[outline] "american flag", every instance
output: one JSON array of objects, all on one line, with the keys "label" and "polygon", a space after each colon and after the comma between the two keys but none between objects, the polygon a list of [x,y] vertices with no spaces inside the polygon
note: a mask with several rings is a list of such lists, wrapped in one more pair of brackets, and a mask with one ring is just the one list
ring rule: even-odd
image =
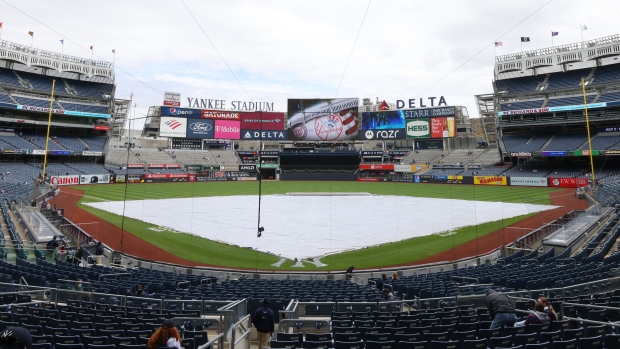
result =
[{"label": "american flag", "polygon": [[558,36],[559,34],[559,32],[552,31],[551,34],[553,36]]},{"label": "american flag", "polygon": [[495,43],[495,47],[502,46],[503,46],[503,45],[502,41],[498,41],[496,42]]}]

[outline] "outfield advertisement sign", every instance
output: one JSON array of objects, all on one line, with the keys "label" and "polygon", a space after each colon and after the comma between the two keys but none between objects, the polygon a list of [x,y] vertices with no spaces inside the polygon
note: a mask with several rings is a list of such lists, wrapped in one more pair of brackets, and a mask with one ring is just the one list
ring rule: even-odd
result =
[{"label": "outfield advertisement sign", "polygon": [[503,186],[507,185],[507,178],[504,176],[474,176],[474,184],[481,185],[498,185]]},{"label": "outfield advertisement sign", "polygon": [[[152,169],[179,169],[181,168],[181,164],[175,163],[171,164],[147,164],[147,168]],[[140,166],[143,167],[144,165]]]},{"label": "outfield advertisement sign", "polygon": [[264,131],[256,130],[250,130],[242,129],[240,139],[243,140],[287,140],[287,132],[283,130],[262,130]]},{"label": "outfield advertisement sign", "polygon": [[83,157],[84,156],[102,156],[103,154],[103,152],[97,151],[86,151],[86,150],[82,152]]},{"label": "outfield advertisement sign", "polygon": [[558,187],[575,188],[587,186],[589,182],[588,178],[567,178],[553,177],[549,177],[549,187]]},{"label": "outfield advertisement sign", "polygon": [[68,175],[66,176],[52,176],[50,180],[50,184],[53,186],[77,185],[80,184],[80,176],[78,175]]},{"label": "outfield advertisement sign", "polygon": [[180,117],[161,117],[160,128],[160,136],[163,137],[183,137],[183,138],[187,136],[187,119]]},{"label": "outfield advertisement sign", "polygon": [[214,131],[214,138],[219,139],[227,139],[236,140],[240,139],[240,121],[220,120],[215,120]]},{"label": "outfield advertisement sign", "polygon": [[[585,109],[584,104],[574,105],[563,106],[544,108],[538,108],[518,110],[502,111],[498,112],[498,116],[527,114],[544,113],[562,111],[582,110]],[[607,102],[608,103],[602,102],[604,103],[591,103],[586,105],[588,109],[601,108],[613,105],[613,103]]]},{"label": "outfield advertisement sign", "polygon": [[28,149],[27,152],[28,155],[43,155],[45,154],[45,150],[33,149]]},{"label": "outfield advertisement sign", "polygon": [[241,129],[254,130],[262,130],[283,131],[285,128],[285,118],[284,113],[272,112],[241,112],[240,115],[240,125]]},{"label": "outfield advertisement sign", "polygon": [[145,165],[142,163],[128,163],[126,166],[126,168],[144,168]]},{"label": "outfield advertisement sign", "polygon": [[425,138],[430,138],[430,123],[429,119],[424,118],[420,119],[412,120],[407,121],[406,128],[406,139]]},{"label": "outfield advertisement sign", "polygon": [[[93,113],[89,112],[72,111],[60,109],[52,109],[51,110],[52,114],[65,115],[77,116],[99,118],[110,118],[110,114]],[[0,102],[0,107],[22,110],[29,111],[45,113],[49,113],[50,109],[43,107],[30,106],[15,104]]]},{"label": "outfield advertisement sign", "polygon": [[367,170],[374,171],[394,171],[395,165],[393,164],[360,164],[360,170],[364,170],[369,171]]},{"label": "outfield advertisement sign", "polygon": [[110,175],[108,174],[104,174],[96,175],[98,174],[93,174],[91,175],[81,175],[80,178],[80,184],[109,184],[110,182]]},{"label": "outfield advertisement sign", "polygon": [[433,140],[416,140],[414,143],[414,149],[418,150],[423,150],[434,149],[443,150],[444,148],[444,143],[442,139],[435,139]]},{"label": "outfield advertisement sign", "polygon": [[548,186],[548,182],[546,177],[509,177],[510,179],[510,185],[519,186],[527,186],[544,187]]},{"label": "outfield advertisement sign", "polygon": [[167,174],[145,174],[144,177],[146,183],[153,182],[189,182],[189,174],[185,173],[169,173]]},{"label": "outfield advertisement sign", "polygon": [[193,138],[210,139],[214,138],[214,120],[198,120],[192,119],[188,120],[186,138]]}]

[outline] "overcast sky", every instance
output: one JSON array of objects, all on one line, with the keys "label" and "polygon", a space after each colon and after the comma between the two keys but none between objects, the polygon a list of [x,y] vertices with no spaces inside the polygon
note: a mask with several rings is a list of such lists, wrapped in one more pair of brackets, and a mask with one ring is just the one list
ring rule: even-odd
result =
[{"label": "overcast sky", "polygon": [[[582,37],[586,40],[620,33],[618,25],[620,1],[614,0],[585,2],[572,0],[538,1],[473,1],[349,0],[272,1],[142,0],[127,1],[41,0],[0,0],[2,39],[30,46],[32,40],[27,31],[34,31],[33,47],[89,58],[91,44],[96,59],[116,62],[116,98],[129,98],[132,90],[138,116],[146,113],[149,106],[161,105],[164,91],[181,92],[182,106],[187,106],[187,97],[221,99],[229,103],[234,100],[274,102],[275,110],[286,111],[286,98],[327,98],[340,97],[379,98],[394,102],[398,99],[423,98],[444,96],[448,104],[467,106],[472,116],[477,115],[474,95],[492,92],[494,49],[497,55],[521,51],[520,36],[529,36],[532,42],[523,44],[523,50],[551,47],[551,31],[558,31],[553,44],[560,45],[581,41],[580,23],[588,26]],[[502,41],[503,46],[494,48],[494,41]]]}]

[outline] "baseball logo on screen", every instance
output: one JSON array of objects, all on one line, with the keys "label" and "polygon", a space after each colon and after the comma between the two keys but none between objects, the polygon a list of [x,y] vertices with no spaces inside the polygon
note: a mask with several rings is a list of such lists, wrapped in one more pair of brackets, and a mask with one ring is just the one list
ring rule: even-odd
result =
[{"label": "baseball logo on screen", "polygon": [[297,125],[293,130],[293,132],[296,138],[300,140],[305,140],[307,136],[308,132],[306,126],[303,124],[299,124],[301,125]]}]

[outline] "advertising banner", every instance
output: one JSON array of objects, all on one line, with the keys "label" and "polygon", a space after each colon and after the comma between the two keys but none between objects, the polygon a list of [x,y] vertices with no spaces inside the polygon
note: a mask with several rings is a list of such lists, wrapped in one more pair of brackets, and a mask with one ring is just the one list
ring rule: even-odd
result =
[{"label": "advertising banner", "polygon": [[546,177],[509,177],[510,183],[510,185],[519,186],[529,186],[544,187],[548,186],[548,182]]},{"label": "advertising banner", "polygon": [[[590,150],[575,150],[574,153],[575,156],[590,156]],[[592,156],[599,156],[600,154],[599,150],[592,150]]]},{"label": "advertising banner", "polygon": [[558,187],[575,188],[587,186],[589,184],[587,178],[569,178],[549,177],[549,187]]},{"label": "advertising banner", "polygon": [[360,133],[360,140],[387,140],[400,139],[404,139],[405,137],[404,129],[381,129],[379,130],[365,130]]},{"label": "advertising banner", "polygon": [[240,139],[245,140],[287,140],[287,132],[283,130],[276,131],[276,130],[267,131],[263,130],[264,131],[256,130],[251,130],[241,129],[241,135]]},{"label": "advertising banner", "polygon": [[510,155],[512,157],[531,157],[532,155],[532,153],[530,152],[511,152]]},{"label": "advertising banner", "polygon": [[394,166],[396,165],[390,164],[360,164],[360,170],[375,170],[390,171],[394,171]]},{"label": "advertising banner", "polygon": [[281,131],[285,129],[285,118],[284,113],[270,112],[241,112],[241,123],[240,127],[244,130],[264,130],[262,131],[270,130],[274,130]]},{"label": "advertising banner", "polygon": [[295,141],[324,141],[347,140],[357,140],[359,135],[358,124],[358,110],[359,98],[337,98],[335,99],[288,99],[288,118],[287,122],[288,138]]},{"label": "advertising banner", "polygon": [[142,163],[129,163],[125,166],[128,168],[144,168],[144,164]]},{"label": "advertising banner", "polygon": [[84,156],[102,156],[103,154],[103,152],[97,151],[83,151],[82,154]]},{"label": "advertising banner", "polygon": [[80,176],[78,175],[70,175],[66,176],[52,176],[50,180],[51,185],[56,186],[72,185],[76,185],[80,184]]},{"label": "advertising banner", "polygon": [[474,184],[489,185],[499,185],[503,186],[507,185],[507,178],[503,176],[474,176]]},{"label": "advertising banner", "polygon": [[399,172],[408,173],[413,172],[412,167],[411,165],[394,165],[394,172]]},{"label": "advertising banner", "polygon": [[447,138],[455,136],[455,121],[454,117],[450,117],[446,118],[430,118],[431,132],[431,138]]},{"label": "advertising banner", "polygon": [[442,139],[436,139],[434,140],[416,140],[414,143],[414,149],[419,150],[423,150],[436,149],[443,150],[444,148],[444,143]]},{"label": "advertising banner", "polygon": [[206,120],[188,119],[187,129],[187,133],[186,137],[189,138],[212,139],[214,136],[214,120]]},{"label": "advertising banner", "polygon": [[428,165],[411,165],[411,172],[418,172],[423,171],[428,169]]},{"label": "advertising banner", "polygon": [[542,154],[542,156],[566,156],[567,154],[567,152],[565,151],[543,151]]},{"label": "advertising banner", "polygon": [[430,123],[429,119],[417,119],[413,120],[407,121],[406,128],[406,139],[423,138],[430,138]]},{"label": "advertising banner", "polygon": [[99,130],[106,131],[110,130],[110,126],[108,125],[95,125],[94,128],[94,130]]},{"label": "advertising banner", "polygon": [[377,130],[400,129],[405,129],[405,122],[404,111],[400,110],[396,110],[394,111],[366,112],[362,113],[362,130]]},{"label": "advertising banner", "polygon": [[201,118],[205,119],[224,120],[233,120],[237,121],[240,120],[240,112],[231,111],[217,110],[202,110],[201,117]]},{"label": "advertising banner", "polygon": [[147,164],[147,168],[152,169],[179,169],[181,168],[181,164],[175,163],[171,164]]},{"label": "advertising banner", "polygon": [[143,175],[134,174],[130,174],[126,176],[125,174],[117,174],[114,179],[114,183],[142,183],[143,181]]},{"label": "advertising banner", "polygon": [[202,117],[202,110],[200,109],[178,108],[174,107],[161,107],[161,116],[174,116],[188,118],[196,118],[198,119]]},{"label": "advertising banner", "polygon": [[605,153],[605,155],[620,155],[620,150],[606,150]]},{"label": "advertising banner", "polygon": [[7,149],[2,152],[5,154],[23,154],[23,150],[21,149]]},{"label": "advertising banner", "polygon": [[202,140],[200,139],[184,138],[173,138],[172,141],[171,148],[174,149],[184,149],[201,150],[202,148]]},{"label": "advertising banner", "polygon": [[166,106],[178,107],[180,104],[181,94],[176,92],[164,92],[164,98],[163,105]]},{"label": "advertising banner", "polygon": [[108,174],[104,174],[98,175],[92,174],[94,175],[81,175],[80,178],[80,184],[109,184],[110,182],[110,175]]},{"label": "advertising banner", "polygon": [[186,137],[187,131],[187,119],[179,117],[161,117],[160,128],[160,137]]},{"label": "advertising banner", "polygon": [[404,114],[405,119],[428,118],[434,117],[455,116],[455,107],[440,107],[438,108],[429,108],[419,109],[401,110]]},{"label": "advertising banner", "polygon": [[145,182],[149,183],[152,182],[188,182],[189,180],[189,174],[183,174],[177,173],[179,174],[144,174]]},{"label": "advertising banner", "polygon": [[256,172],[257,170],[256,165],[252,164],[243,164],[239,165],[239,171],[242,172]]},{"label": "advertising banner", "polygon": [[27,154],[32,155],[43,155],[45,154],[45,150],[33,149],[29,149],[28,151],[27,149]]},{"label": "advertising banner", "polygon": [[51,150],[50,153],[52,155],[71,155],[71,151],[65,150]]},{"label": "advertising banner", "polygon": [[227,139],[236,140],[240,139],[240,122],[238,121],[219,120],[215,120],[214,133],[214,138],[219,139]]}]

